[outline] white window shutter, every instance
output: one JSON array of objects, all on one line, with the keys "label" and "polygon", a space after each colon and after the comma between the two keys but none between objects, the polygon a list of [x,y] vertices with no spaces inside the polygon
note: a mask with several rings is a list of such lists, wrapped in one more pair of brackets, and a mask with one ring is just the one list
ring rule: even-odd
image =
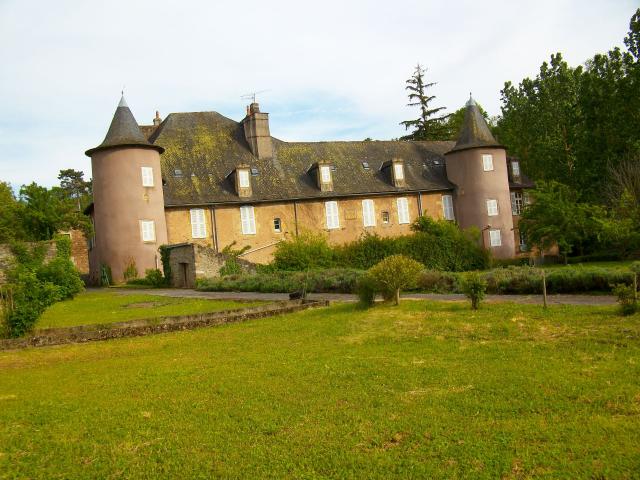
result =
[{"label": "white window shutter", "polygon": [[493,158],[491,154],[483,154],[482,156],[483,166],[483,170],[486,171],[490,171],[494,170],[493,162]]},{"label": "white window shutter", "polygon": [[192,234],[192,238],[206,238],[207,234],[206,228],[205,213],[205,209],[190,209],[191,222]]},{"label": "white window shutter", "polygon": [[367,199],[362,201],[363,215],[363,225],[366,227],[375,226],[376,224],[375,217],[375,213],[374,200]]},{"label": "white window shutter", "polygon": [[142,241],[147,242],[155,241],[155,226],[153,221],[142,220],[141,223],[141,229]]},{"label": "white window shutter", "polygon": [[321,182],[324,183],[331,183],[331,167],[327,165],[323,165],[320,167],[321,177]]},{"label": "white window shutter", "polygon": [[453,206],[452,195],[443,195],[442,198],[443,215],[446,220],[455,220],[455,218]]},{"label": "white window shutter", "polygon": [[398,180],[403,180],[404,178],[404,171],[403,164],[399,163],[395,163],[394,166],[394,171],[395,179]]},{"label": "white window shutter", "polygon": [[340,227],[338,206],[336,201],[329,201],[325,203],[326,223],[327,229],[336,229]]},{"label": "white window shutter", "polygon": [[401,197],[397,199],[398,220],[399,224],[406,224],[410,223],[408,201],[406,197]]},{"label": "white window shutter", "polygon": [[238,171],[239,179],[239,187],[242,188],[249,188],[250,186],[249,174],[248,170],[242,169]]},{"label": "white window shutter", "polygon": [[154,187],[153,171],[152,167],[141,167],[142,185],[145,187]]},{"label": "white window shutter", "polygon": [[246,235],[249,234],[256,234],[255,224],[254,207],[252,206],[242,206],[240,209],[241,217],[241,221],[242,233]]},{"label": "white window shutter", "polygon": [[487,212],[488,216],[496,216],[499,214],[498,209],[498,205],[497,200],[493,199],[490,199],[486,201],[487,208]]},{"label": "white window shutter", "polygon": [[501,231],[497,229],[495,229],[489,231],[490,235],[490,244],[492,247],[496,247],[501,246]]}]

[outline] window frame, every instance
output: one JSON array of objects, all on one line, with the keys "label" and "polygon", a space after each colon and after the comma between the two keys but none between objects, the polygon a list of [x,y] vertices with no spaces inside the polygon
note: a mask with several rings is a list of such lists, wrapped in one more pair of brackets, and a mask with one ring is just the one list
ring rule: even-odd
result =
[{"label": "window frame", "polygon": [[155,185],[154,180],[153,167],[143,166],[141,166],[141,172],[142,186],[145,187],[154,187]]},{"label": "window frame", "polygon": [[338,202],[334,200],[330,201],[325,201],[325,216],[326,228],[329,230],[340,229],[340,223]]},{"label": "window frame", "polygon": [[[156,242],[155,221],[153,220],[140,220],[140,229],[141,241],[144,243],[152,243]],[[151,231],[151,238],[145,238],[145,233]],[[145,229],[145,225],[151,229]]]},{"label": "window frame", "polygon": [[482,154],[482,157],[483,171],[487,172],[488,171],[494,171],[493,155],[491,154]]},{"label": "window frame", "polygon": [[331,166],[329,165],[320,165],[319,169],[320,171],[320,179],[321,183],[326,184],[330,184],[332,181],[332,175]]},{"label": "window frame", "polygon": [[[490,217],[495,216],[499,216],[499,209],[498,200],[496,199],[487,199],[486,202],[487,211],[487,215]],[[495,210],[491,207],[495,205]]]},{"label": "window frame", "polygon": [[240,207],[240,216],[241,230],[243,235],[256,235],[256,230],[255,211],[253,205],[244,205]]},{"label": "window frame", "polygon": [[282,221],[280,217],[274,217],[273,222],[273,228],[275,233],[282,233]]},{"label": "window frame", "polygon": [[[500,247],[502,246],[501,235],[501,230],[499,229],[490,229],[489,232],[489,242],[491,247]],[[496,241],[494,239],[494,235],[497,231],[497,243],[493,243]]]},{"label": "window frame", "polygon": [[398,197],[396,200],[397,211],[398,217],[398,224],[410,224],[410,215],[408,197]]},{"label": "window frame", "polygon": [[238,187],[244,189],[250,188],[251,185],[250,176],[249,170],[245,169],[239,169],[238,172]]},{"label": "window frame", "polygon": [[376,227],[375,204],[374,200],[369,199],[362,200],[363,224],[364,227]]},{"label": "window frame", "polygon": [[511,191],[511,198],[512,214],[517,216],[521,215],[524,204],[525,206],[524,200],[524,196],[523,192],[519,191]]},{"label": "window frame", "polygon": [[512,174],[514,177],[520,177],[521,173],[519,161],[515,160],[514,160],[511,162]]},{"label": "window frame", "polygon": [[[199,208],[190,209],[191,235],[193,239],[202,239],[207,238],[207,227],[206,222],[205,209]],[[201,215],[201,218],[196,218],[196,217]]]},{"label": "window frame", "polygon": [[404,172],[404,164],[402,163],[394,163],[393,166],[394,177],[396,181],[404,181],[405,177]]},{"label": "window frame", "polygon": [[381,212],[381,217],[383,225],[384,224],[390,224],[390,212],[387,210],[385,210]]},{"label": "window frame", "polygon": [[443,194],[441,200],[443,211],[443,216],[445,220],[455,221],[455,214],[453,204],[453,196],[450,194]]}]

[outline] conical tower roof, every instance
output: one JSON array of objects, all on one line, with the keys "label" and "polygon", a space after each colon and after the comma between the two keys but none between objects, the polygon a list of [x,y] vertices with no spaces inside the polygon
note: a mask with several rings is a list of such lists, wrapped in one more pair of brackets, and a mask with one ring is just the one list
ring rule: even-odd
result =
[{"label": "conical tower roof", "polygon": [[116,147],[138,147],[154,149],[161,153],[165,152],[162,147],[149,143],[141,131],[123,96],[122,96],[114,115],[108,131],[104,140],[100,145],[86,151],[85,154],[89,156],[98,151]]},{"label": "conical tower roof", "polygon": [[480,147],[486,147],[505,148],[497,142],[493,136],[479,108],[474,99],[470,96],[469,100],[467,101],[463,124],[456,143],[454,147],[450,152],[452,152]]}]

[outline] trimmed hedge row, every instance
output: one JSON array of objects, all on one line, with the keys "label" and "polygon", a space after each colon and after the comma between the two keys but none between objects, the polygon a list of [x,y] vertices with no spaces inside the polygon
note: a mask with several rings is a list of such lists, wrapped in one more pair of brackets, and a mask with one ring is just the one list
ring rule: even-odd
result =
[{"label": "trimmed hedge row", "polygon": [[325,293],[351,293],[355,291],[356,281],[364,272],[360,270],[350,269],[328,269],[305,272],[279,271],[264,273],[231,275],[199,280],[197,284],[197,289],[203,291],[251,291],[267,293],[292,292],[304,289],[308,292]]},{"label": "trimmed hedge row", "polygon": [[[305,272],[276,271],[211,278],[198,281],[197,290],[208,291],[252,291],[270,293],[298,291],[305,288],[307,292],[326,293],[355,293],[357,281],[365,271],[356,269],[328,269]],[[563,267],[547,271],[546,276],[548,293],[566,293],[611,292],[613,287],[618,284],[632,285],[633,274],[619,270],[593,267]],[[498,294],[542,294],[542,277],[539,269],[528,267],[516,267],[512,266],[479,273],[487,285],[487,293]],[[463,273],[423,270],[418,279],[418,291],[433,293],[463,293]]]}]

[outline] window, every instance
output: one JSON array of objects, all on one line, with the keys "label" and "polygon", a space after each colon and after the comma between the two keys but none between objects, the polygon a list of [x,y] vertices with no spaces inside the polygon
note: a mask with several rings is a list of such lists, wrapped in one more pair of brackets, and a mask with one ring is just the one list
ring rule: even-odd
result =
[{"label": "window", "polygon": [[483,154],[482,156],[483,166],[483,170],[486,171],[493,171],[494,169],[493,162],[493,158],[491,154]]},{"label": "window", "polygon": [[248,170],[242,169],[238,171],[238,180],[239,188],[250,188],[249,172]]},{"label": "window", "polygon": [[527,251],[527,240],[526,236],[523,231],[520,230],[519,233],[519,246],[521,251]]},{"label": "window", "polygon": [[279,218],[274,218],[274,232],[279,233],[282,231],[281,228],[281,219]]},{"label": "window", "polygon": [[207,234],[206,228],[205,213],[205,209],[190,209],[190,215],[192,234],[192,238],[206,238]]},{"label": "window", "polygon": [[389,224],[390,220],[390,215],[388,211],[383,211],[382,214],[382,220],[383,224]]},{"label": "window", "polygon": [[363,218],[363,225],[366,227],[376,226],[374,201],[370,199],[362,200]]},{"label": "window", "polygon": [[362,166],[364,170],[369,170],[370,168],[370,166],[368,162],[366,161],[362,161]]},{"label": "window", "polygon": [[487,207],[487,212],[488,216],[497,216],[498,214],[498,204],[497,200],[493,199],[490,199],[486,201]]},{"label": "window", "polygon": [[251,235],[256,233],[256,229],[254,211],[254,206],[242,206],[240,208],[242,233],[245,235]]},{"label": "window", "polygon": [[517,161],[512,161],[511,163],[512,171],[512,175],[515,177],[519,177],[520,175],[520,169],[519,162]]},{"label": "window", "polygon": [[527,191],[523,192],[523,201],[524,205],[529,205],[531,202],[529,192],[525,192]]},{"label": "window", "polygon": [[327,229],[336,229],[340,227],[338,205],[336,201],[330,201],[325,202],[326,224]]},{"label": "window", "polygon": [[501,232],[498,228],[493,230],[489,230],[490,238],[490,243],[491,247],[497,247],[501,246]]},{"label": "window", "polygon": [[454,211],[453,206],[452,195],[442,195],[442,201],[443,215],[446,220],[455,220]]},{"label": "window", "polygon": [[396,163],[393,165],[394,171],[395,180],[399,181],[404,180],[404,172],[403,165],[400,163]]},{"label": "window", "polygon": [[515,192],[511,192],[511,196],[512,212],[513,215],[519,215],[521,214],[524,201],[523,193],[518,191],[513,191]]},{"label": "window", "polygon": [[156,238],[155,235],[155,226],[154,221],[144,220],[140,220],[141,233],[141,237],[143,242],[154,242]]},{"label": "window", "polygon": [[397,199],[398,219],[399,224],[406,224],[410,223],[409,212],[408,201],[406,197],[402,197]]},{"label": "window", "polygon": [[142,186],[145,187],[154,187],[153,171],[152,167],[141,167],[142,182]]},{"label": "window", "polygon": [[174,177],[175,177],[179,178],[183,176],[183,173],[181,169],[174,169]]},{"label": "window", "polygon": [[330,166],[326,165],[322,165],[320,168],[321,179],[321,183],[331,183],[331,170]]},{"label": "window", "polygon": [[251,175],[253,176],[257,176],[259,175],[259,171],[258,168],[254,167],[252,167],[251,170]]}]

